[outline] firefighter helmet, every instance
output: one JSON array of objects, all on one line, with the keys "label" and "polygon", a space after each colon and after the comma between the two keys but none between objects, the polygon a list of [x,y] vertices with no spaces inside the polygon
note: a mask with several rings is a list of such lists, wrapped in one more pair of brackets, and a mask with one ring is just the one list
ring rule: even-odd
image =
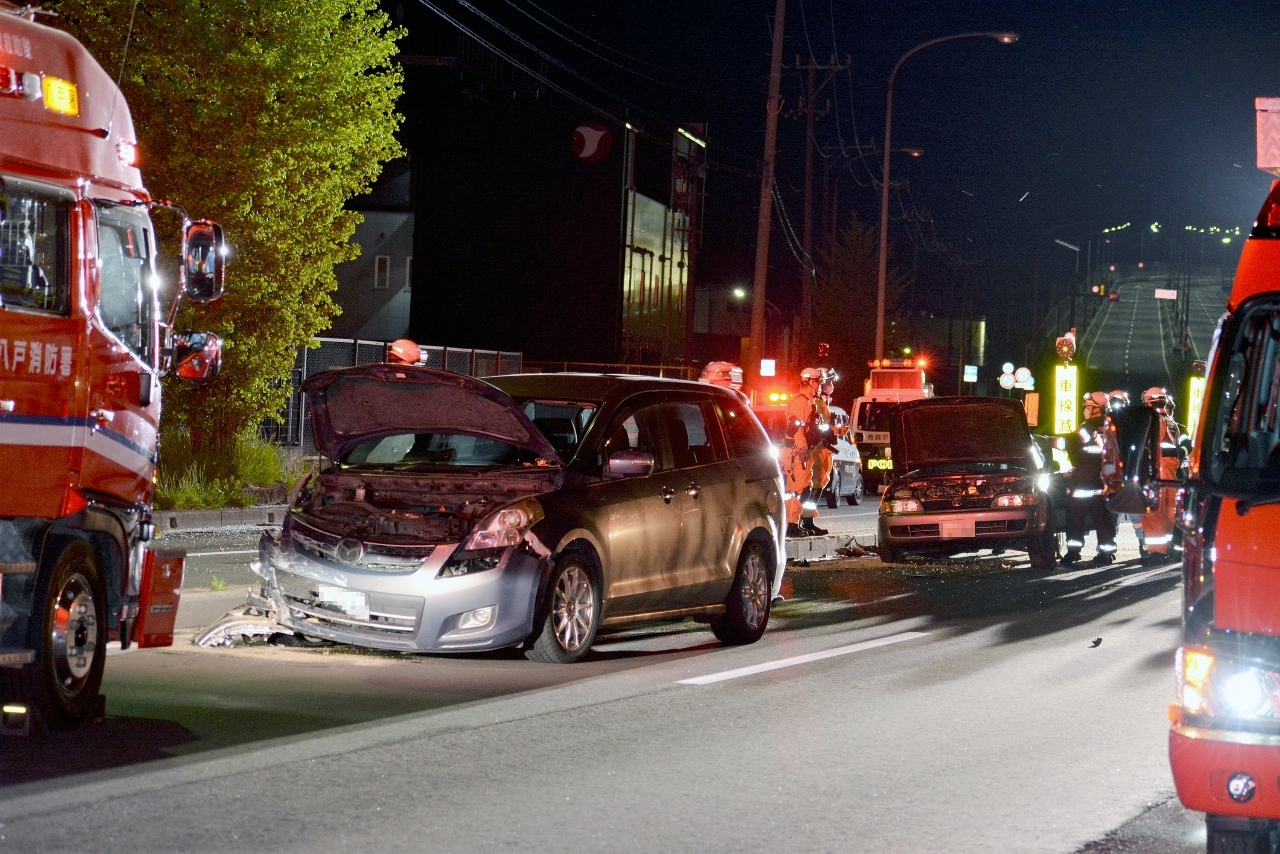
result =
[{"label": "firefighter helmet", "polygon": [[387,358],[387,363],[411,365],[419,362],[421,356],[419,346],[410,339],[399,339],[388,345]]},{"label": "firefighter helmet", "polygon": [[800,379],[802,384],[810,382],[822,383],[824,371],[818,368],[809,367],[802,370],[800,374]]},{"label": "firefighter helmet", "polygon": [[1130,397],[1127,391],[1117,389],[1110,392],[1108,398],[1110,407],[1114,409],[1120,409],[1130,404]]},{"label": "firefighter helmet", "polygon": [[1109,398],[1106,393],[1099,391],[1095,391],[1089,393],[1084,396],[1084,403],[1086,408],[1091,406],[1103,410],[1107,409],[1109,405]]},{"label": "firefighter helmet", "polygon": [[1144,404],[1154,409],[1160,409],[1166,406],[1171,405],[1172,401],[1165,388],[1152,386],[1142,393],[1142,399]]}]

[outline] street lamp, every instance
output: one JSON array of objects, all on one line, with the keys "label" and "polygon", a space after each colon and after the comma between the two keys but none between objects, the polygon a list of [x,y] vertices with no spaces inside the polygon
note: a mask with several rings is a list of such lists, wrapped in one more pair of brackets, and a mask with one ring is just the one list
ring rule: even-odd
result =
[{"label": "street lamp", "polygon": [[900,57],[893,68],[888,82],[886,106],[882,179],[883,183],[881,204],[880,235],[875,353],[877,359],[883,357],[885,306],[887,271],[887,244],[890,174],[891,130],[893,91],[896,74],[906,60],[923,49],[945,42],[971,38],[990,38],[1007,45],[1017,42],[1019,35],[1011,32],[974,32],[941,37],[918,44]]}]

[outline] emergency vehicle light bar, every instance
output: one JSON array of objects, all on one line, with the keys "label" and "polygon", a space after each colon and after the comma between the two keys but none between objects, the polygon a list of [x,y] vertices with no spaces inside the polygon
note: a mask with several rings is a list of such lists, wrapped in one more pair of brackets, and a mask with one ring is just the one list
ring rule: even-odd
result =
[{"label": "emergency vehicle light bar", "polygon": [[927,367],[927,360],[923,358],[912,359],[908,358],[883,358],[870,360],[868,364],[873,368],[923,368]]}]

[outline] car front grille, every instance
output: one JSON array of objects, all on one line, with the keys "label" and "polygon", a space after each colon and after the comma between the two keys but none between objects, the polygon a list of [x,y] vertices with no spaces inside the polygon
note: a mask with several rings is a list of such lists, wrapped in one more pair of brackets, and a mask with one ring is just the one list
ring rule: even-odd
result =
[{"label": "car front grille", "polygon": [[921,537],[940,537],[940,526],[937,524],[914,524],[912,525],[896,525],[889,528],[891,536],[898,538]]},{"label": "car front grille", "polygon": [[979,521],[975,522],[975,535],[1002,533],[1011,533],[1025,530],[1027,526],[1027,519],[1015,519],[1011,520]]},{"label": "car front grille", "polygon": [[289,536],[297,549],[310,556],[331,562],[375,571],[406,572],[417,570],[434,550],[435,546],[414,544],[408,545],[362,541],[363,552],[357,561],[348,564],[337,557],[338,546],[343,538],[293,520]]},{"label": "car front grille", "polygon": [[933,512],[957,510],[963,510],[986,509],[990,507],[993,499],[990,495],[985,497],[968,497],[948,499],[931,499],[922,501],[925,512]]}]

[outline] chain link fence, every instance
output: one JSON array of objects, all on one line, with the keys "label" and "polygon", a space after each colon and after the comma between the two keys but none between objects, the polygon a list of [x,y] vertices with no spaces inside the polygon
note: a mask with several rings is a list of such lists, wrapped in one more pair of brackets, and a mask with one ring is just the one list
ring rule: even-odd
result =
[{"label": "chain link fence", "polygon": [[[300,448],[306,453],[315,453],[306,413],[305,402],[299,388],[306,378],[327,370],[386,361],[388,342],[351,339],[316,338],[317,346],[312,348],[299,348],[290,377],[291,393],[289,402],[280,419],[268,419],[262,426],[262,437],[283,446]],[[479,377],[522,372],[523,366],[522,353],[420,345],[421,356],[418,365]]]}]

